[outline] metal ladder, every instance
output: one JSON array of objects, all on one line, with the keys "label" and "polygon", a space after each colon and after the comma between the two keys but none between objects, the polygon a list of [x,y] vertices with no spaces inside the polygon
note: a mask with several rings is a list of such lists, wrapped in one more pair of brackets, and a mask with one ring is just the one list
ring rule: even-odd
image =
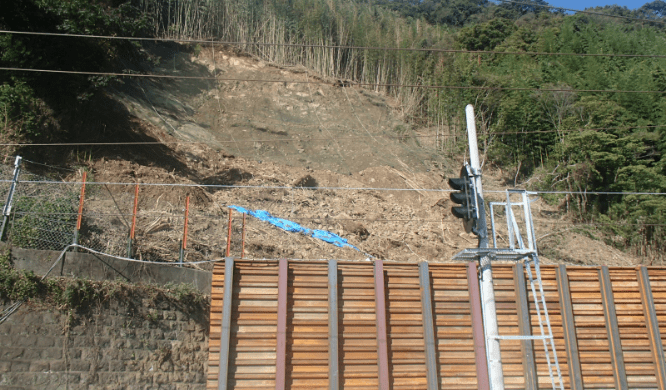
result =
[{"label": "metal ladder", "polygon": [[[555,347],[554,339],[545,299],[536,245],[536,240],[532,218],[529,195],[534,194],[523,190],[506,190],[506,202],[489,202],[493,243],[493,248],[482,248],[466,249],[456,255],[453,259],[463,259],[467,260],[476,259],[486,259],[491,262],[501,260],[506,261],[523,262],[528,278],[534,306],[539,323],[540,335],[509,335],[489,336],[486,332],[486,345],[490,336],[500,340],[521,340],[542,341],[546,361],[553,390],[564,390],[564,385]],[[498,248],[494,209],[498,207],[504,207],[507,224],[509,248]],[[513,210],[514,206],[522,207],[524,229],[526,241],[524,240]],[[519,195],[522,199],[517,202],[512,202],[511,195]]]}]

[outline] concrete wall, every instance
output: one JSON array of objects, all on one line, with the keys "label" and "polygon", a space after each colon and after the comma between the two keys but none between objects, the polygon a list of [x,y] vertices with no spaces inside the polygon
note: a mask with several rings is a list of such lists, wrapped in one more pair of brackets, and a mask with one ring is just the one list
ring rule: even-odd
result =
[{"label": "concrete wall", "polygon": [[[169,283],[185,283],[190,284],[205,294],[210,294],[212,273],[184,267],[179,267],[166,263],[153,264],[132,262],[105,256],[86,253],[68,252],[65,257],[51,272],[48,276],[60,276],[84,278],[94,280],[122,280],[133,283],[148,283],[162,285]],[[12,248],[11,255],[14,267],[18,269],[32,270],[38,275],[44,275],[53,264],[61,252]]]}]

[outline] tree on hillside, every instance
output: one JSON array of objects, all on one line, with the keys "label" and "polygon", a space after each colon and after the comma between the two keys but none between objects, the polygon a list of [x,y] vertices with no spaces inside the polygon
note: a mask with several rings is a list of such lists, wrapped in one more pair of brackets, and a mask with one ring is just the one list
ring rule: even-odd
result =
[{"label": "tree on hillside", "polygon": [[399,0],[376,0],[374,3],[398,12],[402,15],[408,17],[425,19],[428,23],[455,26],[462,26],[471,21],[473,16],[483,13],[490,4],[488,0],[425,0],[421,1]]},{"label": "tree on hillside", "polygon": [[[140,32],[145,22],[134,8],[126,4],[113,9],[89,0],[17,0],[0,2],[0,29],[15,31],[31,31],[53,33],[132,36]],[[5,113],[4,121],[17,123],[21,133],[29,137],[44,136],[45,127],[58,127],[39,122],[45,120],[42,113],[54,110],[60,114],[76,107],[78,103],[91,97],[94,91],[108,82],[108,77],[61,74],[35,73],[5,71],[0,73],[0,111]],[[134,50],[130,42],[94,40],[84,38],[9,34],[1,34],[0,39],[0,66],[15,68],[92,72],[97,72],[112,69],[113,61],[120,53],[125,54]]]},{"label": "tree on hillside", "polygon": [[468,50],[491,50],[500,44],[516,30],[515,24],[509,20],[501,18],[497,18],[488,22],[468,27],[461,29],[458,35],[458,41],[460,46]]},{"label": "tree on hillside", "polygon": [[501,2],[498,6],[498,11],[497,15],[507,18],[514,19],[529,13],[537,14],[550,11],[549,4],[543,0],[522,0],[514,2]]},{"label": "tree on hillside", "polygon": [[660,0],[656,0],[645,4],[637,10],[635,11],[638,16],[642,18],[653,19],[660,19],[666,17],[666,2]]}]

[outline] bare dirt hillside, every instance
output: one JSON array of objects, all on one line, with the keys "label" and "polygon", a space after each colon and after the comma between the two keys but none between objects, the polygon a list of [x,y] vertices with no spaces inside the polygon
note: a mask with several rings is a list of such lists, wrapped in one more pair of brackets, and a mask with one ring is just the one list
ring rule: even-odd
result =
[{"label": "bare dirt hillside", "polygon": [[[123,104],[134,118],[131,122],[143,135],[166,143],[162,152],[168,163],[161,163],[158,154],[148,160],[110,153],[89,162],[97,182],[185,183],[203,185],[179,191],[163,187],[152,187],[143,193],[144,209],[158,210],[181,203],[185,191],[194,195],[192,208],[218,219],[190,227],[194,247],[210,256],[223,256],[226,232],[226,205],[237,205],[251,209],[262,209],[310,228],[329,230],[346,238],[361,251],[338,248],[306,236],[284,232],[260,221],[250,223],[246,243],[247,258],[289,257],[307,259],[331,258],[364,260],[370,255],[389,260],[448,262],[457,251],[476,246],[476,237],[463,231],[460,221],[451,215],[448,193],[432,189],[448,189],[446,177],[457,176],[463,156],[457,161],[447,160],[426,142],[398,136],[420,133],[402,120],[403,108],[386,96],[336,80],[323,79],[303,69],[278,67],[231,50],[193,52],[172,50],[161,54],[156,46],[154,55],[162,61],[152,70],[168,75],[211,77],[207,80],[159,80],[130,82],[112,91],[112,96]],[[574,227],[557,206],[538,200],[532,204],[540,253],[544,262],[623,265],[636,264],[641,261],[603,243],[603,236],[593,230]],[[153,227],[163,223],[146,217],[138,222],[144,246],[154,246],[156,255],[177,249],[179,231],[167,224],[153,232]],[[484,185],[490,199],[503,197],[489,192],[507,187],[501,172],[485,168]],[[92,199],[86,207],[102,210],[112,205]],[[215,184],[241,186],[236,188],[210,188]]]}]

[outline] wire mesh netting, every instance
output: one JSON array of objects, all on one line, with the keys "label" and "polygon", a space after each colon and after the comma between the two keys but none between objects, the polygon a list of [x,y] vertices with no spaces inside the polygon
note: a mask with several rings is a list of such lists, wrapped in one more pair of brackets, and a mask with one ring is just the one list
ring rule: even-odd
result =
[{"label": "wire mesh netting", "polygon": [[[220,259],[226,255],[228,231],[228,208],[210,202],[200,190],[189,187],[173,187],[127,184],[104,184],[92,182],[85,184],[82,208],[79,215],[80,197],[83,185],[80,175],[70,183],[22,171],[18,178],[12,198],[13,207],[7,231],[7,238],[13,246],[27,249],[62,250],[73,243],[107,254],[149,261],[190,263]],[[241,256],[244,246],[242,242],[242,215],[235,214],[229,248],[233,256]],[[0,166],[0,196],[6,199],[12,183],[13,167]],[[199,268],[209,268],[199,264]]]},{"label": "wire mesh netting", "polygon": [[48,250],[61,250],[74,241],[79,193],[78,189],[70,183],[50,181],[46,178],[22,171],[13,195],[11,220],[8,235],[8,239],[12,245],[24,248]]},{"label": "wire mesh netting", "polygon": [[135,185],[117,185],[111,186],[104,184],[86,184],[85,197],[78,242],[82,245],[101,252],[117,256],[126,256],[128,252],[128,240],[132,221]]},{"label": "wire mesh netting", "polygon": [[13,167],[5,165],[0,165],[0,200],[2,203],[2,209],[4,209],[5,204],[7,200],[8,193],[11,186],[11,182],[13,174]]},{"label": "wire mesh netting", "polygon": [[[201,210],[202,205],[197,203],[193,195],[188,208],[188,198],[194,189],[186,187],[170,187],[144,185],[104,184],[87,185],[79,240],[80,244],[103,253],[149,261],[172,262],[188,262],[213,260],[223,258],[226,244],[226,226],[222,221],[223,209],[217,208],[215,213],[211,213],[209,209]],[[187,220],[187,236],[184,234]]]}]

